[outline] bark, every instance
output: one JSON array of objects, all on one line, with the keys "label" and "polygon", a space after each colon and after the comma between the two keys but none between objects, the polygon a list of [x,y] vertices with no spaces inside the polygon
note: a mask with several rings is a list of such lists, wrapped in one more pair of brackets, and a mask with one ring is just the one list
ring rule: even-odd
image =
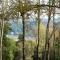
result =
[{"label": "bark", "polygon": [[25,39],[25,24],[24,17],[24,13],[22,17],[24,19],[22,20],[23,26],[23,43],[22,41],[23,47],[23,60],[25,60],[25,55],[24,53],[25,47],[24,48],[25,43],[24,45]]},{"label": "bark", "polygon": [[[49,36],[49,26],[51,13],[52,9],[49,7],[48,19],[48,21],[46,29],[46,37],[45,48],[45,55],[44,60],[49,60],[49,56],[50,48],[49,38],[48,40]],[[50,6],[50,1],[49,4]]]},{"label": "bark", "polygon": [[1,55],[0,60],[2,60],[2,51],[3,43],[2,40],[3,42],[3,38],[4,28],[4,19],[2,19],[1,22]]}]

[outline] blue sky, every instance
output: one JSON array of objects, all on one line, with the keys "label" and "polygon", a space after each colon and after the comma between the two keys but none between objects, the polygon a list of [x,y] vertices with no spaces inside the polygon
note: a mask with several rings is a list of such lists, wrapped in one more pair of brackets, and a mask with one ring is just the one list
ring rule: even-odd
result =
[{"label": "blue sky", "polygon": [[[10,20],[9,23],[11,23],[12,31],[9,33],[14,35],[18,34],[22,34],[23,27],[22,23],[22,19],[17,20],[19,21],[15,20],[16,21]],[[35,28],[37,28],[37,21],[34,17],[35,14],[32,14],[29,18],[27,23],[29,24],[27,24],[28,26],[29,31],[26,32],[29,32],[25,35],[27,36],[30,35],[28,36],[33,36],[35,34],[31,33],[34,31],[31,31]],[[46,26],[48,21],[48,17],[44,12],[44,14],[40,16],[41,22]],[[55,15],[55,23],[58,23],[60,20],[59,21],[60,17],[59,15]],[[53,22],[53,18],[52,17],[54,16],[51,16],[51,25]]]},{"label": "blue sky", "polygon": [[[21,21],[22,21],[22,19],[17,22],[15,19],[15,21],[11,20],[9,22],[11,25],[12,31],[9,33],[15,35],[17,34],[21,34],[23,29],[23,25]],[[30,17],[28,24],[28,25],[29,28],[27,28],[31,30],[36,27],[37,23],[35,19],[31,18]],[[29,35],[33,33],[31,32],[30,30]]]}]

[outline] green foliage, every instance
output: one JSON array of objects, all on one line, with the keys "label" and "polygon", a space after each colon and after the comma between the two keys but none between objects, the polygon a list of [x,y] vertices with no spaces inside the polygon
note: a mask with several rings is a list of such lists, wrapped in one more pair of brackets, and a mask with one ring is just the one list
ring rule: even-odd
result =
[{"label": "green foliage", "polygon": [[[13,60],[15,51],[16,49],[16,42],[15,41],[10,39],[11,38],[7,38],[5,42],[6,46],[5,44],[5,47],[3,47],[3,51],[5,56],[5,59],[3,60],[7,59],[5,60]],[[5,52],[4,53],[4,51],[5,51]]]},{"label": "green foliage", "polygon": [[3,60],[13,60],[14,56],[14,53],[16,49],[16,42],[15,41],[11,39],[6,37],[7,33],[8,35],[8,32],[12,31],[11,30],[10,24],[6,22],[4,26],[4,30],[3,39]]}]

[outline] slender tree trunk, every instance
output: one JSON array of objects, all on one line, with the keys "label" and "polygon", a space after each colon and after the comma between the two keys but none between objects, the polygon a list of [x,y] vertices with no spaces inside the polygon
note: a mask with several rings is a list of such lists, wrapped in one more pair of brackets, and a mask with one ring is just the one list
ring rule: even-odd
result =
[{"label": "slender tree trunk", "polygon": [[37,60],[39,60],[39,53],[38,55],[39,51],[39,46],[40,34],[40,17],[39,19],[40,15],[40,8],[38,8],[38,39],[37,50]]},{"label": "slender tree trunk", "polygon": [[[53,39],[53,48],[54,46],[53,50],[54,54],[54,58],[53,59],[55,60],[55,46],[54,48],[55,42],[55,33],[54,31],[53,37],[54,41]],[[54,27],[55,23],[54,24],[55,16],[55,7],[53,9],[53,32],[55,29],[55,25]],[[55,5],[54,1],[55,3],[55,1],[56,0],[53,1],[54,7]]]},{"label": "slender tree trunk", "polygon": [[[49,59],[50,48],[49,37],[49,24],[50,20],[51,12],[52,11],[50,7],[49,8],[48,19],[48,21],[46,29],[46,37],[45,48],[45,55],[44,60],[48,60],[46,59],[50,60]],[[49,1],[49,6],[50,4],[50,0]],[[47,56],[46,57],[46,55],[47,55]]]},{"label": "slender tree trunk", "polygon": [[[54,44],[55,44],[55,31],[53,35],[53,38],[54,40],[53,40],[53,46],[54,48],[53,51],[54,51],[54,60],[55,60],[55,47],[54,47]],[[53,25],[53,31],[55,30],[55,26]],[[54,24],[54,18],[53,18],[53,24]],[[54,17],[54,16],[53,16]]]},{"label": "slender tree trunk", "polygon": [[[40,8],[38,6],[38,39],[37,50],[37,60],[39,60],[39,53],[38,55],[39,51],[39,46],[40,34]],[[39,1],[38,5],[39,4],[40,6],[40,0]]]},{"label": "slender tree trunk", "polygon": [[4,25],[4,19],[2,19],[1,22],[1,55],[0,60],[2,60],[2,51],[3,43],[2,40],[3,42],[3,37]]},{"label": "slender tree trunk", "polygon": [[[23,58],[21,59],[25,60],[25,52],[24,54],[25,46],[24,48],[25,43],[24,45],[25,39],[25,26],[24,15],[23,6],[19,7],[19,11],[20,12],[21,12],[22,20],[23,28],[23,38],[22,45],[23,43],[22,49],[23,53],[22,51],[23,55]],[[20,2],[20,0],[19,1],[19,6],[21,5]],[[20,11],[20,8],[22,10],[22,11]],[[25,0],[25,4],[26,2],[26,0]]]},{"label": "slender tree trunk", "polygon": [[22,41],[23,47],[23,60],[25,60],[25,55],[24,53],[25,47],[24,48],[25,43],[24,45],[25,39],[25,24],[24,17],[24,13],[22,17],[23,19],[22,18],[23,28],[23,43]]}]

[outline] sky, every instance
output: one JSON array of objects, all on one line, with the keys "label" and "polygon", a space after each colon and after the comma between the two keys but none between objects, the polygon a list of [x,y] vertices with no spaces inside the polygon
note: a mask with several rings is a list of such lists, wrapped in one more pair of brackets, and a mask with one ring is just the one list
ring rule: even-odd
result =
[{"label": "sky", "polygon": [[[23,27],[22,23],[22,19],[19,19],[17,23],[17,21],[10,20],[9,23],[11,23],[12,30],[10,34],[14,34],[15,35],[21,33],[22,33]],[[32,29],[36,28],[37,24],[34,14],[35,16],[35,13],[32,13],[28,20],[27,24],[28,24],[29,29]],[[46,26],[48,21],[48,15],[47,17],[46,13],[43,13],[40,17],[42,23]],[[60,22],[60,16],[56,14],[55,17],[55,23],[56,23]],[[53,21],[53,17],[51,15],[51,24]],[[33,36],[32,31],[30,31],[28,35],[31,35],[32,34]],[[44,17],[44,18],[43,19],[43,17]]]}]

